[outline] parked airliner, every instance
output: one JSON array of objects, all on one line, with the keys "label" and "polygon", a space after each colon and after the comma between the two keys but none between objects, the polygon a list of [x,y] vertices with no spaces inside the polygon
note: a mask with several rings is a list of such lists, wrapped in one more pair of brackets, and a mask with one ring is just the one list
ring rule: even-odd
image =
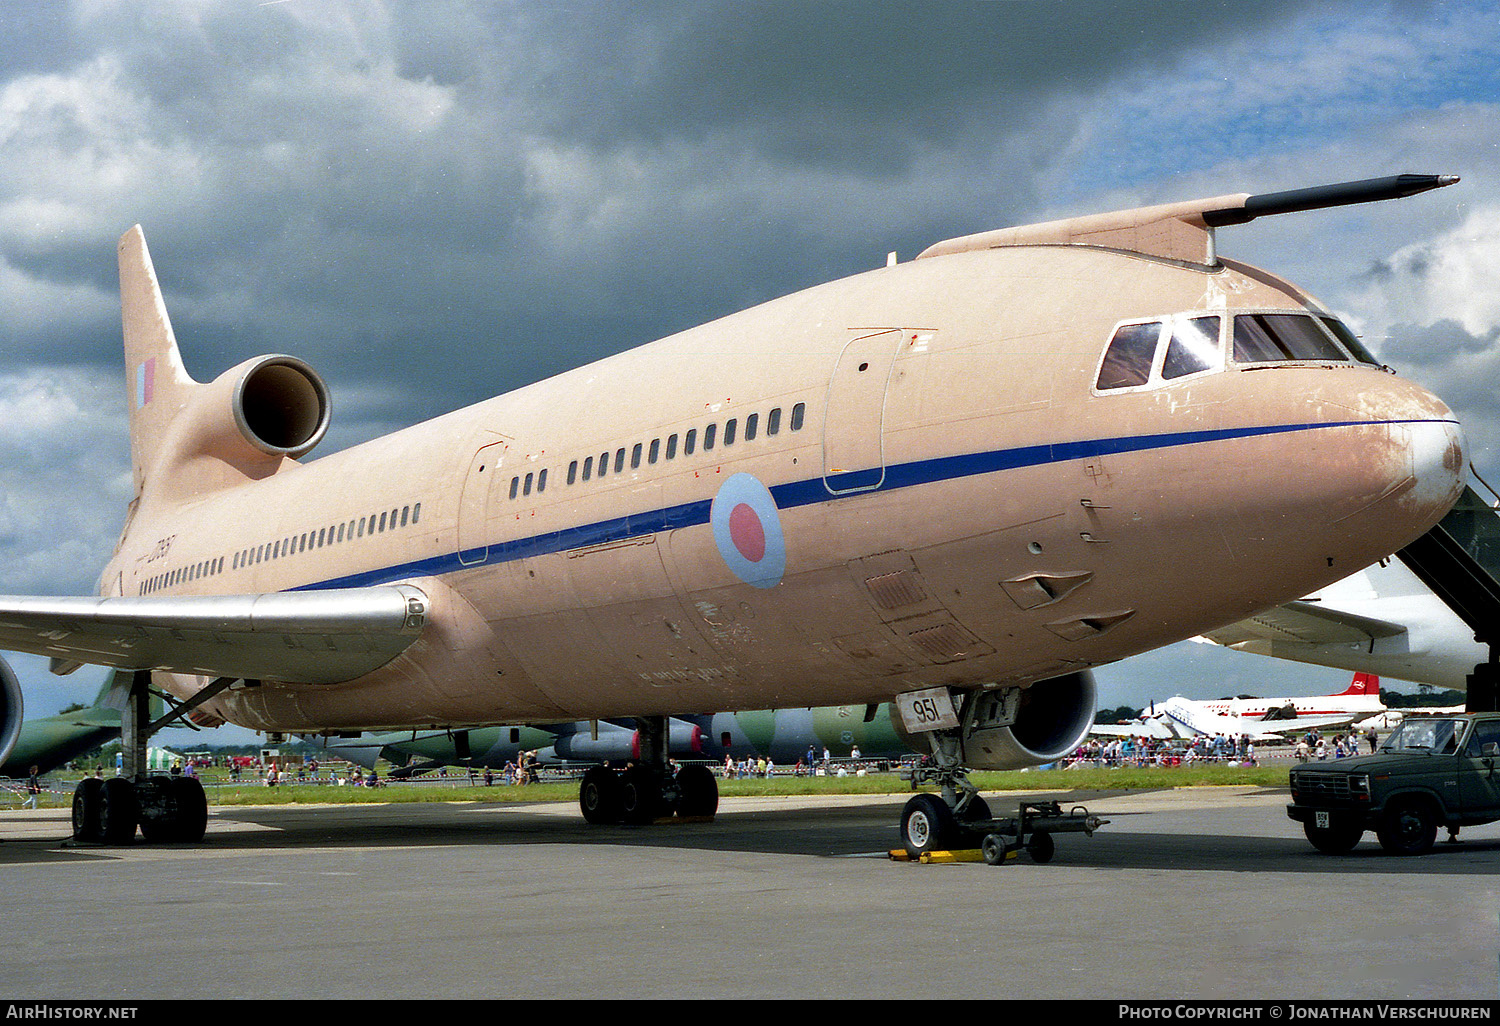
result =
[{"label": "parked airliner", "polygon": [[[1387,371],[1334,314],[1287,280],[1218,255],[1216,229],[1271,214],[1415,194],[1457,179],[1408,175],[1284,193],[1229,195],[982,233],[937,244],[915,257],[775,300],[308,463],[301,462],[328,430],[331,395],[321,376],[294,355],[255,356],[202,384],[187,375],[139,225],[118,245],[134,497],[95,598],[0,597],[0,646],[50,656],[59,672],[87,662],[138,671],[140,705],[150,678],[199,717],[276,733],[636,718],[643,759],[619,776],[602,768],[585,780],[579,801],[590,820],[647,820],[670,808],[696,815],[718,803],[712,779],[666,773],[667,717],[735,709],[898,702],[910,730],[928,732],[941,802],[919,794],[902,818],[909,848],[948,842],[973,804],[964,769],[1050,763],[1087,735],[1096,705],[1090,668],[1205,632],[1314,591],[1407,544],[1447,512],[1464,484],[1464,439],[1453,412],[1426,390]],[[126,720],[127,773],[115,784],[78,792],[74,820],[79,835],[128,840],[139,822],[196,823],[201,817],[142,773],[147,717],[138,710]]]}]

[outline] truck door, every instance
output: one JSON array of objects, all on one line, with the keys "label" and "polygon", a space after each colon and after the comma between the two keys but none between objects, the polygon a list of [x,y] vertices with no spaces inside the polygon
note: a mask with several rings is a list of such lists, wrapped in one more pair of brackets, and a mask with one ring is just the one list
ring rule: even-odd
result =
[{"label": "truck door", "polygon": [[1483,746],[1488,743],[1500,745],[1500,720],[1480,720],[1475,725],[1458,759],[1458,771],[1461,813],[1467,818],[1483,817],[1488,814],[1491,818],[1500,819],[1500,757],[1487,757],[1483,755]]}]

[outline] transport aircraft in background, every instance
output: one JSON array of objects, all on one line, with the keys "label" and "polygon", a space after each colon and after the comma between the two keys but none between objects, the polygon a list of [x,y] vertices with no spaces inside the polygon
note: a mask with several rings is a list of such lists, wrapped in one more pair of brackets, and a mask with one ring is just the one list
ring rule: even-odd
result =
[{"label": "transport aircraft in background", "polygon": [[134,496],[95,597],[0,597],[0,647],[48,656],[59,673],[89,662],[137,672],[123,722],[127,772],[75,796],[74,825],[80,837],[201,836],[202,799],[171,792],[143,772],[151,682],[184,703],[173,712],[279,734],[635,719],[642,759],[620,774],[601,767],[584,777],[579,802],[589,819],[648,821],[665,812],[711,813],[718,797],[708,772],[668,772],[669,718],[718,710],[896,703],[908,731],[925,734],[933,760],[901,819],[909,849],[946,845],[979,808],[965,768],[1011,768],[1052,762],[1089,733],[1097,703],[1091,668],[1207,632],[1322,588],[1421,537],[1458,499],[1467,463],[1460,424],[1440,399],[1382,367],[1338,317],[1291,282],[1219,254],[1217,229],[1268,215],[1417,194],[1456,178],[1407,175],[1290,192],[1226,195],[981,233],[936,244],[917,256],[751,308],[325,457],[302,463],[329,427],[329,387],[294,355],[254,356],[203,384],[187,375],[139,226],[118,244]]},{"label": "transport aircraft in background", "polygon": [[1460,617],[1398,560],[1383,560],[1311,595],[1208,632],[1201,638],[1240,651],[1295,661],[1378,674],[1386,677],[1458,690],[1465,690],[1467,675],[1487,660],[1487,649]]},{"label": "transport aircraft in background", "polygon": [[1114,725],[1096,724],[1091,733],[1102,735],[1183,738],[1221,735],[1229,738],[1247,736],[1254,740],[1275,740],[1306,731],[1344,727],[1386,711],[1380,697],[1380,678],[1364,673],[1356,673],[1348,688],[1336,695],[1301,697],[1256,698],[1246,697],[1198,702],[1178,696],[1159,703],[1152,703],[1138,721]]},{"label": "transport aircraft in background", "polygon": [[[673,717],[668,724],[669,756],[678,760],[721,763],[725,758],[767,757],[786,770],[812,755],[818,762],[826,749],[832,758],[847,759],[855,752],[865,759],[894,760],[927,750],[920,738],[905,731],[898,711],[893,704],[768,710]],[[348,739],[328,739],[324,747],[331,753],[371,769],[379,757],[408,771],[450,766],[500,768],[533,750],[542,764],[625,762],[641,759],[641,732],[623,724],[578,722],[560,724],[499,726],[453,730],[388,732]]]},{"label": "transport aircraft in background", "polygon": [[[45,773],[120,737],[122,716],[132,685],[132,674],[124,671],[109,671],[91,705],[50,716],[25,719],[23,693],[18,679],[8,666],[0,661],[0,696],[6,711],[4,736],[0,738],[0,777],[25,777],[33,766]],[[157,700],[153,705],[158,714],[164,709]]]}]

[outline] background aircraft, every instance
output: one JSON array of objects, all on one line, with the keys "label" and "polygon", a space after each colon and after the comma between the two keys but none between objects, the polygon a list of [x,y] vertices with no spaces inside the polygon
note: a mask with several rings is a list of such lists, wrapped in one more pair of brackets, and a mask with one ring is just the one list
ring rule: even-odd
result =
[{"label": "background aircraft", "polygon": [[[44,773],[104,744],[119,738],[121,729],[121,713],[128,699],[131,683],[131,673],[111,670],[91,705],[71,712],[28,719],[21,717],[22,707],[19,702],[13,707],[19,718],[13,744],[8,754],[0,756],[0,776],[24,777],[34,764]],[[152,698],[153,715],[160,715],[163,705],[159,699]]]},{"label": "background aircraft", "polygon": [[[671,718],[669,754],[676,759],[721,762],[724,758],[767,757],[786,768],[806,759],[810,748],[818,761],[826,748],[832,757],[847,758],[856,749],[862,758],[891,759],[929,751],[923,738],[906,733],[893,703],[882,703],[872,706],[841,706],[753,711]],[[593,762],[622,762],[640,758],[640,738],[636,729],[600,721],[596,740],[588,722],[553,725],[485,727],[462,730],[389,732],[352,739],[328,739],[322,743],[329,752],[370,768],[379,757],[399,766],[423,768],[451,765],[499,768],[517,759],[522,752],[535,750],[542,763]]]},{"label": "background aircraft", "polygon": [[1379,695],[1379,678],[1358,672],[1348,688],[1336,695],[1261,699],[1248,698],[1207,701],[1196,701],[1177,696],[1160,703],[1153,703],[1138,721],[1130,724],[1096,724],[1091,733],[1114,736],[1144,736],[1158,738],[1206,736],[1250,737],[1254,740],[1271,740],[1307,730],[1344,726],[1385,711]]},{"label": "background aircraft", "polygon": [[1488,658],[1488,647],[1475,640],[1474,631],[1398,559],[1385,559],[1304,598],[1204,634],[1202,639],[1242,652],[1356,671],[1459,690],[1465,689],[1467,675]]}]

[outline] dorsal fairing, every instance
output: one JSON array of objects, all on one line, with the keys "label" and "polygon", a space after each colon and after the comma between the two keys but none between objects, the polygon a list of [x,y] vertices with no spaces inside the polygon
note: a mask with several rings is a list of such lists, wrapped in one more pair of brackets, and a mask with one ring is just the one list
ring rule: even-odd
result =
[{"label": "dorsal fairing", "polygon": [[1458,176],[1404,174],[1382,178],[1256,195],[1241,193],[1111,212],[996,230],[943,241],[924,250],[916,259],[1011,246],[1073,245],[1098,247],[1217,268],[1214,228],[1242,224],[1263,216],[1404,197],[1457,183]]}]

